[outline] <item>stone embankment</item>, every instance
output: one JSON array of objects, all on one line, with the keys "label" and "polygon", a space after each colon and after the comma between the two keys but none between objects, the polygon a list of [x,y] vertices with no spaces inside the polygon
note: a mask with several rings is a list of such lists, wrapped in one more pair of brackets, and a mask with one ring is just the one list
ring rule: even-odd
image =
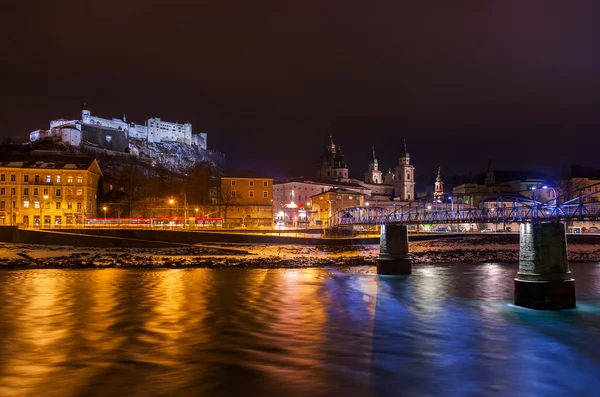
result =
[{"label": "stone embankment", "polygon": [[[9,243],[0,243],[0,268],[11,269],[40,268],[62,268],[67,269],[90,268],[287,268],[365,266],[375,265],[379,251],[379,245],[326,246],[322,245],[260,245],[196,246],[169,248],[78,248],[70,246],[55,246]],[[408,246],[414,264],[453,263],[517,262],[519,254],[518,236],[484,236],[480,235],[422,241],[411,241]],[[600,262],[600,245],[596,238],[569,240],[569,261]]]}]

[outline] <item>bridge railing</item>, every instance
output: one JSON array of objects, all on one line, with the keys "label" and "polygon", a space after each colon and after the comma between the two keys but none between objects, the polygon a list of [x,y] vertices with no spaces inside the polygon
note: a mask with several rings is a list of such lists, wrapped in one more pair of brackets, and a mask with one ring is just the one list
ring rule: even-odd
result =
[{"label": "bridge railing", "polygon": [[600,203],[585,203],[579,198],[563,203],[557,203],[555,199],[543,202],[525,198],[517,199],[509,197],[498,197],[495,205],[489,205],[478,208],[456,204],[423,202],[412,202],[397,208],[395,210],[381,207],[351,207],[337,211],[330,219],[330,226],[360,224],[376,225],[392,223],[416,224],[423,223],[431,224],[452,223],[499,223],[549,221],[600,220]]}]

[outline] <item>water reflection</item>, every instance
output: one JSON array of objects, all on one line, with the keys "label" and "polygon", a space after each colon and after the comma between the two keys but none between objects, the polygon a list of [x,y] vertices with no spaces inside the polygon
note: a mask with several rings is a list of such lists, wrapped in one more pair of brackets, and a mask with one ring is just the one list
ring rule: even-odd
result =
[{"label": "water reflection", "polygon": [[571,265],[577,282],[579,309],[563,312],[537,312],[512,306],[512,280],[516,272],[516,265],[485,264],[452,266],[416,266],[411,277],[376,277],[374,268],[277,270],[212,270],[208,269],[143,271],[110,269],[99,271],[0,271],[0,396],[107,396],[284,395],[288,396],[379,395],[593,395],[600,384],[595,375],[600,372],[600,266],[588,264]]}]

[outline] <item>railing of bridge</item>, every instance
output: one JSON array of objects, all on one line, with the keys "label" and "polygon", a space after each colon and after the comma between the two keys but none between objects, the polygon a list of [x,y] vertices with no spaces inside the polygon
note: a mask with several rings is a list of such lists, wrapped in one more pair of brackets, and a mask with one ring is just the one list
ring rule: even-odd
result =
[{"label": "railing of bridge", "polygon": [[492,223],[556,221],[593,221],[600,220],[600,203],[584,203],[583,198],[591,194],[586,194],[560,204],[556,198],[543,202],[532,199],[512,196],[493,196],[494,201],[488,198],[480,208],[452,202],[437,202],[425,199],[408,203],[393,209],[378,207],[353,207],[340,210],[330,218],[329,227],[344,225],[377,225],[393,223],[412,224],[474,223]]}]

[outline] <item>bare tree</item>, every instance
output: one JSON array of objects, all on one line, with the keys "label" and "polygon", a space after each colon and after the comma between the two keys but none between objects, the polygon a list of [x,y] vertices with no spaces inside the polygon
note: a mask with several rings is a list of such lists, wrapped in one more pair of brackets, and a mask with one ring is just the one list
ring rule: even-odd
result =
[{"label": "bare tree", "polygon": [[122,200],[125,212],[129,216],[130,216],[141,198],[143,197],[144,186],[147,180],[146,176],[142,170],[134,166],[126,165],[116,177],[117,181],[117,185],[125,194]]},{"label": "bare tree", "polygon": [[229,209],[239,203],[242,198],[241,194],[235,190],[231,189],[231,186],[224,186],[226,187],[221,186],[219,193],[219,204],[223,212],[223,224],[227,226],[227,221],[228,213]]}]

